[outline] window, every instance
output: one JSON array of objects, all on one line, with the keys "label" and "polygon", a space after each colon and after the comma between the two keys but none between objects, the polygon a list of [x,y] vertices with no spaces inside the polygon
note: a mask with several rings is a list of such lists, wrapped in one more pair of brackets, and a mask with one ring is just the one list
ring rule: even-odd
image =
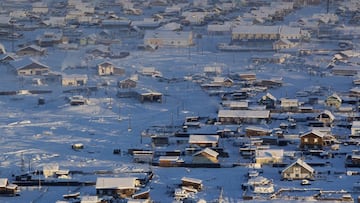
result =
[{"label": "window", "polygon": [[304,138],[304,142],[307,143],[308,142],[308,138]]},{"label": "window", "polygon": [[314,143],[318,143],[318,138],[314,138]]}]

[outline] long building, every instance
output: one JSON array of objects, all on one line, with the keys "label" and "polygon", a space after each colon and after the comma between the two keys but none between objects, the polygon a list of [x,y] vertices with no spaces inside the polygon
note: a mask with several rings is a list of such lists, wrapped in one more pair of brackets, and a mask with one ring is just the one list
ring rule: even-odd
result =
[{"label": "long building", "polygon": [[302,35],[301,29],[299,27],[279,26],[271,26],[251,25],[239,25],[241,26],[234,27],[232,30],[232,40],[269,40],[290,39],[297,40],[301,39]]}]

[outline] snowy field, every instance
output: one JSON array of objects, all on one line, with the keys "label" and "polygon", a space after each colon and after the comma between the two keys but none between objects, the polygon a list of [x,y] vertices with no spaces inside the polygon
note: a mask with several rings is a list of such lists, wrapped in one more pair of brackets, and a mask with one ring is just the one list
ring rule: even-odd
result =
[{"label": "snowy field", "polygon": [[[127,77],[134,74],[143,67],[154,67],[162,73],[165,78],[178,79],[174,82],[165,82],[153,77],[139,76],[139,85],[163,93],[164,97],[161,103],[142,103],[135,99],[115,97],[118,91],[117,83],[121,78],[115,76],[101,77],[97,76],[95,66],[78,69],[69,67],[88,63],[84,57],[85,49],[74,51],[66,51],[50,48],[46,57],[39,58],[40,61],[51,66],[51,70],[69,74],[73,73],[86,74],[89,78],[89,86],[97,86],[99,90],[88,93],[89,105],[71,106],[65,99],[73,94],[63,92],[63,88],[57,82],[39,86],[24,82],[12,71],[4,65],[0,65],[0,91],[16,91],[24,89],[35,90],[52,90],[52,93],[40,95],[22,95],[0,96],[0,146],[0,176],[11,179],[13,175],[23,174],[28,171],[42,170],[42,166],[52,163],[58,163],[61,169],[91,173],[99,170],[114,171],[113,177],[120,176],[121,172],[141,169],[154,171],[154,177],[149,186],[151,199],[157,202],[172,202],[173,189],[179,184],[182,177],[187,176],[203,180],[204,191],[198,193],[196,199],[203,199],[209,202],[217,200],[221,193],[225,202],[240,202],[242,197],[241,185],[246,181],[245,175],[248,171],[246,167],[218,168],[166,168],[141,164],[134,164],[126,149],[143,148],[151,149],[150,139],[141,137],[142,131],[155,126],[181,126],[186,116],[196,116],[216,118],[221,99],[217,96],[210,96],[196,83],[183,79],[187,76],[192,76],[202,74],[204,66],[221,66],[225,73],[255,73],[258,79],[282,78],[283,87],[268,90],[277,98],[296,98],[296,92],[320,86],[327,88],[329,92],[347,92],[352,86],[352,77],[310,74],[308,70],[300,65],[296,67],[292,64],[271,64],[255,65],[250,61],[251,57],[271,57],[274,52],[221,52],[215,49],[218,42],[229,42],[229,36],[217,36],[203,35],[201,39],[197,37],[195,46],[188,48],[161,48],[154,51],[130,50],[130,56],[112,61],[116,64],[125,68]],[[62,199],[62,195],[77,190],[83,195],[96,195],[95,187],[49,187],[40,185],[35,187],[20,187],[20,197],[0,197],[0,202],[55,202]],[[330,159],[330,164],[318,170],[326,172],[329,170],[343,172],[339,175],[333,173],[322,180],[313,182],[309,187],[327,190],[344,190],[351,191],[353,185],[359,179],[345,174],[344,155]],[[283,168],[264,167],[263,176],[273,179],[276,188],[301,187],[298,181],[280,181],[279,171]],[[238,153],[237,148],[232,146],[232,140],[222,140],[222,145],[230,154],[230,159],[220,160],[224,163],[247,162]],[[331,55],[308,56],[307,60],[329,62]],[[96,181],[96,175],[78,175],[73,179],[80,180]],[[290,16],[285,22],[307,14],[305,9]],[[83,143],[84,150],[76,151],[70,147],[76,143]],[[205,133],[213,131],[218,126],[205,126],[200,132]],[[132,46],[136,38],[124,39],[124,45]],[[42,96],[45,100],[45,105],[38,105],[38,100]],[[122,155],[113,154],[114,149],[122,149]],[[3,44],[10,50],[11,42],[4,40]],[[309,8],[308,12],[319,11],[320,7]],[[30,31],[23,40],[31,39]],[[341,149],[351,153],[351,147]],[[100,86],[105,81],[110,83],[106,86]],[[288,146],[290,150],[295,150],[295,146]],[[260,93],[253,98],[257,98],[264,93]],[[325,71],[325,67],[317,72]],[[170,146],[176,148],[181,146]]]}]

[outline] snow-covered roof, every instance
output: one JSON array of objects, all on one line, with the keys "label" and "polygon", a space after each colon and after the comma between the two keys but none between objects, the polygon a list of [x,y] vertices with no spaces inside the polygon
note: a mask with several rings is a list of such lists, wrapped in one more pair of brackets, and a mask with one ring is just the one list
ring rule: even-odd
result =
[{"label": "snow-covered roof", "polygon": [[327,109],[325,110],[318,115],[318,117],[320,117],[324,114],[328,115],[331,120],[334,120],[335,118],[334,114],[328,110]]},{"label": "snow-covered roof", "polygon": [[202,150],[198,152],[197,152],[192,156],[196,156],[201,154],[204,153],[205,153],[213,157],[218,157],[219,153],[215,151],[210,148],[206,148]]},{"label": "snow-covered roof", "polygon": [[119,178],[105,177],[98,177],[96,183],[96,189],[133,189],[135,188],[135,184],[136,178],[134,177],[123,177]]},{"label": "snow-covered roof", "polygon": [[268,110],[219,110],[218,115],[219,118],[235,118],[233,117],[240,118],[269,118],[270,116],[270,111]]},{"label": "snow-covered roof", "polygon": [[219,135],[203,135],[193,134],[189,136],[189,142],[190,144],[203,143],[217,143],[219,139]]},{"label": "snow-covered roof", "polygon": [[299,35],[301,30],[299,27],[282,26],[280,26],[280,27],[280,35]]},{"label": "snow-covered roof", "polygon": [[233,33],[250,34],[260,33],[265,34],[278,34],[279,32],[279,26],[268,26],[250,25],[241,25],[234,27],[232,30]]},{"label": "snow-covered roof", "polygon": [[85,74],[75,74],[65,75],[66,74],[62,75],[62,79],[72,79],[76,78],[77,79],[86,79],[84,80],[88,79],[88,76]]},{"label": "snow-covered roof", "polygon": [[299,165],[307,170],[311,173],[314,173],[315,171],[315,169],[313,168],[304,161],[300,159],[297,159],[297,161],[291,164],[283,170],[283,172],[287,170],[297,164],[298,165]]},{"label": "snow-covered roof", "polygon": [[277,100],[271,93],[267,92],[262,98],[264,100],[267,98],[272,99],[270,100],[276,101]]},{"label": "snow-covered roof", "polygon": [[267,157],[280,158],[284,156],[284,150],[282,149],[267,149],[263,150],[256,150],[256,156],[257,158],[262,157]]},{"label": "snow-covered roof", "polygon": [[198,184],[202,184],[202,180],[194,178],[184,177],[180,180],[182,181],[189,182],[197,183]]},{"label": "snow-covered roof", "polygon": [[299,136],[301,137],[311,134],[313,134],[317,136],[322,138],[323,137],[325,136],[325,133],[323,133],[317,130],[311,130],[311,131],[304,133],[301,135]]},{"label": "snow-covered roof", "polygon": [[192,31],[175,31],[177,32],[166,30],[147,30],[145,31],[144,40],[148,39],[157,38],[166,40],[173,39],[183,39],[188,40],[192,35]]}]

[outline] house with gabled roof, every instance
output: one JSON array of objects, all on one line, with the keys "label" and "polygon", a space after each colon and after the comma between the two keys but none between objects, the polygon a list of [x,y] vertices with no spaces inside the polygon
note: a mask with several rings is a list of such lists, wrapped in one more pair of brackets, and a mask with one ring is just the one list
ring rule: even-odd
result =
[{"label": "house with gabled roof", "polygon": [[41,75],[48,74],[50,70],[50,67],[34,60],[30,60],[32,61],[28,61],[28,63],[22,66],[16,67],[15,66],[18,75],[28,76],[35,75]]},{"label": "house with gabled roof", "polygon": [[189,137],[189,144],[193,146],[206,147],[217,147],[219,143],[219,135],[209,135],[195,134],[191,134]]},{"label": "house with gabled roof", "polygon": [[113,63],[106,61],[99,64],[98,65],[98,74],[99,76],[114,75],[123,75],[125,72],[125,70],[121,68],[117,67],[113,64]]},{"label": "house with gabled roof", "polygon": [[268,110],[230,110],[222,109],[218,111],[218,121],[222,123],[223,124],[230,124],[249,123],[259,123],[263,121],[267,122],[270,118],[270,111]]},{"label": "house with gabled roof", "polygon": [[98,177],[96,181],[96,194],[101,197],[102,196],[108,196],[119,197],[123,198],[130,197],[136,192],[137,188],[140,184],[139,180],[136,179],[138,178],[132,177],[121,177],[117,178],[111,177]]},{"label": "house with gabled roof", "polygon": [[0,194],[11,195],[16,195],[16,194],[18,191],[18,186],[15,184],[13,184],[9,183],[8,178],[0,178]]},{"label": "house with gabled roof", "polygon": [[88,76],[85,74],[73,74],[69,75],[62,75],[62,77],[61,82],[62,86],[81,86],[86,85],[88,80]]},{"label": "house with gabled roof", "polygon": [[313,168],[304,161],[300,159],[297,159],[297,161],[293,163],[288,166],[283,170],[282,169],[281,175],[282,179],[289,180],[296,180],[309,179],[311,180],[315,178],[315,169]]},{"label": "house with gabled roof", "polygon": [[342,103],[342,99],[341,98],[338,94],[334,93],[333,94],[326,98],[325,103],[328,106],[338,108],[340,107]]},{"label": "house with gabled roof", "polygon": [[203,185],[202,180],[195,178],[186,177],[182,177],[181,180],[181,186],[193,188],[199,191],[203,189]]},{"label": "house with gabled roof", "polygon": [[161,47],[165,46],[174,47],[186,47],[190,46],[194,44],[193,36],[193,32],[191,31],[178,31],[178,32],[163,30],[146,30],[144,36],[144,45],[152,47],[156,46]]},{"label": "house with gabled roof", "polygon": [[335,118],[334,114],[330,111],[329,110],[325,110],[321,112],[316,116],[316,120],[323,123],[325,126],[329,126],[334,122]]},{"label": "house with gabled roof", "polygon": [[127,78],[118,82],[118,87],[122,89],[135,88],[137,85],[137,81],[131,78]]},{"label": "house with gabled roof", "polygon": [[275,108],[277,99],[270,93],[268,92],[260,98],[259,103],[259,104],[267,106],[266,107],[266,109],[273,109]]},{"label": "house with gabled roof", "polygon": [[203,150],[196,152],[197,153],[193,154],[193,158],[192,163],[202,163],[200,164],[208,163],[212,164],[213,163],[218,163],[218,159],[219,153],[215,151],[208,147],[204,149],[201,149]]},{"label": "house with gabled roof", "polygon": [[258,164],[269,164],[282,163],[283,161],[284,154],[284,150],[282,149],[259,149],[255,151],[255,162]]},{"label": "house with gabled roof", "polygon": [[24,55],[33,56],[41,56],[46,54],[46,49],[36,45],[28,45],[30,46],[26,46],[21,48],[16,51],[16,54],[19,56],[26,56]]},{"label": "house with gabled roof", "polygon": [[285,38],[282,38],[274,42],[273,43],[272,45],[274,50],[288,49],[291,48],[295,47],[297,44]]},{"label": "house with gabled roof", "polygon": [[280,106],[282,110],[289,111],[297,111],[299,107],[299,100],[297,99],[291,99],[285,98],[281,98],[280,102]]},{"label": "house with gabled roof", "polygon": [[315,130],[312,130],[312,131],[304,133],[305,134],[300,135],[300,148],[303,149],[322,149],[325,145],[325,133]]}]

